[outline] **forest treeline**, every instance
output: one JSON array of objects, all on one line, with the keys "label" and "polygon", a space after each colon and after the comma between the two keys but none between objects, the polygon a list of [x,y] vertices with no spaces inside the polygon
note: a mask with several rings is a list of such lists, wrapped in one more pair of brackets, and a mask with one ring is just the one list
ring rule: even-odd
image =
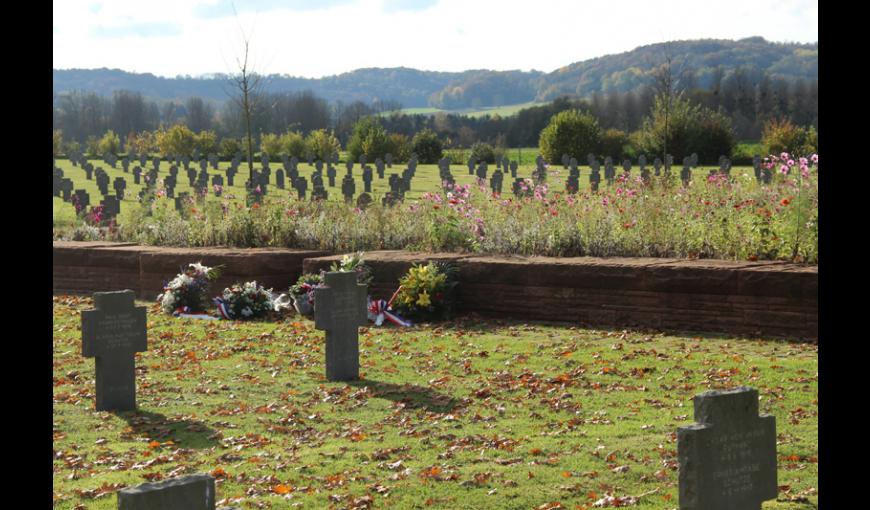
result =
[{"label": "forest treeline", "polygon": [[[538,145],[540,133],[554,114],[570,109],[578,109],[594,116],[603,129],[615,129],[629,133],[639,130],[643,118],[650,113],[656,95],[652,86],[644,86],[628,92],[593,93],[589,98],[560,97],[548,103],[523,109],[511,116],[488,115],[477,117],[446,113],[409,115],[395,112],[402,106],[397,101],[355,102],[330,102],[310,91],[261,94],[254,103],[252,130],[257,140],[265,134],[298,131],[306,135],[314,130],[325,129],[333,132],[343,145],[347,143],[355,124],[364,117],[378,115],[387,131],[411,136],[425,129],[431,129],[450,147],[469,147],[478,141],[504,147],[529,147]],[[89,138],[100,137],[109,130],[119,135],[122,144],[131,135],[181,123],[196,131],[212,131],[220,138],[242,136],[245,132],[242,111],[236,103],[229,101],[220,106],[198,97],[191,97],[183,101],[156,101],[146,99],[141,92],[122,90],[106,98],[93,92],[75,91],[56,97],[53,112],[54,129],[62,131],[64,140],[86,143]],[[713,77],[709,87],[700,87],[691,80],[676,80],[676,89],[693,102],[730,117],[735,138],[739,140],[759,140],[764,123],[773,119],[786,119],[797,125],[818,127],[818,80],[788,80],[739,68],[727,74],[723,71]]]}]

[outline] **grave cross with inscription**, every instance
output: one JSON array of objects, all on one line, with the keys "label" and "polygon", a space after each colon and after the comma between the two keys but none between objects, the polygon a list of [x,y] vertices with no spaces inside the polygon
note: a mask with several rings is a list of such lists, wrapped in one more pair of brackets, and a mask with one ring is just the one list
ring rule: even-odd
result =
[{"label": "grave cross with inscription", "polygon": [[325,286],[315,290],[315,329],[326,331],[326,376],[329,381],[342,381],[359,379],[359,348],[358,327],[368,325],[366,302],[367,285],[357,284],[357,272],[328,272],[325,276]]},{"label": "grave cross with inscription", "polygon": [[752,388],[743,387],[728,391],[710,391],[694,397],[695,425],[677,428],[677,439],[679,466],[679,498],[680,510],[760,510],[762,501],[777,498],[776,419],[770,415],[759,415],[758,391]]},{"label": "grave cross with inscription", "polygon": [[134,292],[129,290],[114,292],[94,293],[93,298],[96,309],[81,311],[82,347],[82,356],[95,358],[96,382],[96,411],[131,410],[136,409],[135,372],[135,353],[147,350],[146,319],[146,307],[134,306]]}]

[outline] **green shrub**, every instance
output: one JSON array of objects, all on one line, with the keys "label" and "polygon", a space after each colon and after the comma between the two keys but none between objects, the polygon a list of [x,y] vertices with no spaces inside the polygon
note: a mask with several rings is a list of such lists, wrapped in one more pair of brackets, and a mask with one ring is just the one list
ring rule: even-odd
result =
[{"label": "green shrub", "polygon": [[242,151],[242,143],[240,139],[227,137],[221,140],[220,145],[219,154],[222,159],[230,160],[235,157],[236,154]]},{"label": "green shrub", "polygon": [[410,158],[412,151],[412,143],[406,135],[398,133],[392,133],[389,135],[388,152],[392,154],[394,162],[404,163],[410,160]]},{"label": "green shrub", "polygon": [[81,149],[81,145],[75,141],[71,141],[63,144],[63,152],[68,156],[72,154],[79,153]]},{"label": "green shrub", "polygon": [[450,165],[465,165],[469,159],[470,151],[465,149],[457,148],[453,148],[446,151],[446,156],[450,161]]},{"label": "green shrub", "polygon": [[357,122],[354,127],[353,132],[347,146],[348,155],[351,161],[358,162],[360,155],[365,154],[368,161],[373,161],[378,158],[383,159],[386,153],[390,153],[392,148],[390,143],[390,139],[386,131],[380,123],[377,117],[371,116],[362,119]]},{"label": "green shrub", "polygon": [[341,152],[341,145],[339,141],[333,134],[328,132],[324,129],[309,132],[306,142],[307,150],[311,152],[315,159],[319,159],[325,161],[334,154]]},{"label": "green shrub", "polygon": [[443,152],[443,145],[436,133],[429,129],[425,129],[415,134],[412,142],[413,152],[417,154],[419,162],[423,164],[431,164],[436,163],[442,158]]},{"label": "green shrub", "polygon": [[[616,160],[624,159],[627,152],[626,147],[629,143],[629,137],[625,132],[617,129],[608,129],[601,133],[597,153],[602,157],[610,156]],[[586,162],[581,157],[575,156],[579,162]]]},{"label": "green shrub", "polygon": [[480,162],[484,161],[488,163],[495,163],[495,153],[493,147],[489,144],[482,142],[478,142],[473,144],[471,148],[470,159],[472,159],[476,162]]},{"label": "green shrub", "polygon": [[197,135],[184,124],[177,124],[167,129],[163,128],[157,130],[155,133],[156,144],[162,156],[174,155],[185,156],[191,155],[197,143]]},{"label": "green shrub", "polygon": [[260,147],[261,151],[266,153],[270,156],[270,161],[277,161],[282,150],[281,137],[276,134],[265,134],[261,136]]},{"label": "green shrub", "polygon": [[117,156],[120,152],[120,139],[118,135],[109,129],[99,141],[97,150],[99,155],[110,153]]},{"label": "green shrub", "polygon": [[204,156],[217,153],[219,149],[219,145],[217,141],[217,134],[213,131],[208,131],[204,130],[195,135],[194,140],[194,147]]},{"label": "green shrub", "polygon": [[808,156],[817,152],[818,142],[817,133],[813,127],[805,128],[796,126],[787,120],[773,120],[764,125],[762,137],[762,145],[765,155],[773,154],[778,155],[783,152],[798,156]]},{"label": "green shrub", "polygon": [[[673,156],[676,163],[685,157],[697,152],[701,164],[714,164],[722,154],[730,157],[735,143],[730,119],[724,115],[713,111],[700,105],[694,105],[680,94],[670,100],[670,108],[666,108],[665,98],[661,97],[656,98],[651,118],[645,118],[637,139],[638,149],[649,157],[662,157],[665,151]],[[665,147],[665,136],[667,132],[667,142]]]},{"label": "green shrub", "polygon": [[289,158],[295,156],[300,159],[304,158],[307,150],[306,142],[301,132],[288,131],[281,138],[281,147],[282,153],[286,154]]},{"label": "green shrub", "polygon": [[55,129],[53,132],[53,155],[56,159],[61,153],[61,151],[63,146],[63,142],[62,131]]},{"label": "green shrub", "polygon": [[598,148],[600,139],[600,129],[596,119],[592,116],[575,110],[565,110],[553,116],[547,126],[542,130],[539,140],[540,153],[549,164],[560,164],[562,155],[566,154],[580,161],[584,161],[588,153],[593,152]]}]

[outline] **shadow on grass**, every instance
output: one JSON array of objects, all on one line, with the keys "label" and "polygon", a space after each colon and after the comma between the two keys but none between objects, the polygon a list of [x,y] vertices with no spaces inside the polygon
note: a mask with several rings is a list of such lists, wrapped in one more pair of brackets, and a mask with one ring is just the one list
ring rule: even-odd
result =
[{"label": "shadow on grass", "polygon": [[172,440],[178,447],[198,449],[209,448],[218,445],[218,440],[211,438],[216,432],[199,421],[190,419],[180,420],[171,419],[162,414],[140,410],[135,411],[115,412],[116,416],[125,420],[132,429],[132,433],[137,436],[144,437],[161,442]]},{"label": "shadow on grass", "polygon": [[451,411],[462,405],[462,401],[453,397],[438,392],[430,388],[408,384],[400,385],[381,381],[364,379],[364,380],[347,381],[349,385],[358,388],[367,387],[373,397],[386,399],[405,404],[407,408],[422,408],[431,412],[442,413]]}]

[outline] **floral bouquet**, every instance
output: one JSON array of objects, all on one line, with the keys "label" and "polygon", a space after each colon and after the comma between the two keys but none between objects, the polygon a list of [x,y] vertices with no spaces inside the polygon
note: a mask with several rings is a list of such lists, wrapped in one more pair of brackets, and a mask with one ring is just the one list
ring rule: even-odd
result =
[{"label": "floral bouquet", "polygon": [[373,273],[370,267],[364,263],[364,252],[358,252],[352,255],[345,255],[340,262],[333,263],[330,270],[334,272],[348,272],[353,271],[357,273],[357,283],[365,285],[369,285],[373,279]]},{"label": "floral bouquet", "polygon": [[456,267],[450,264],[431,262],[425,265],[414,265],[400,281],[400,286],[392,300],[393,308],[404,316],[411,318],[417,321],[444,319],[453,314],[453,290],[457,282],[456,275],[457,271]]},{"label": "floral bouquet", "polygon": [[157,300],[160,304],[163,311],[168,314],[189,313],[203,312],[208,306],[208,293],[211,282],[219,276],[222,266],[214,267],[208,267],[198,263],[191,263],[188,268],[164,285],[163,292],[158,296]]},{"label": "floral bouquet", "polygon": [[308,315],[313,313],[314,297],[314,290],[323,285],[323,277],[319,274],[307,273],[300,276],[297,280],[296,284],[290,287],[289,292],[293,299],[293,305],[297,312],[303,315]]},{"label": "floral bouquet", "polygon": [[254,281],[241,284],[236,284],[223,290],[222,295],[214,299],[221,317],[230,320],[248,320],[264,316],[274,309],[271,289],[266,289]]}]

